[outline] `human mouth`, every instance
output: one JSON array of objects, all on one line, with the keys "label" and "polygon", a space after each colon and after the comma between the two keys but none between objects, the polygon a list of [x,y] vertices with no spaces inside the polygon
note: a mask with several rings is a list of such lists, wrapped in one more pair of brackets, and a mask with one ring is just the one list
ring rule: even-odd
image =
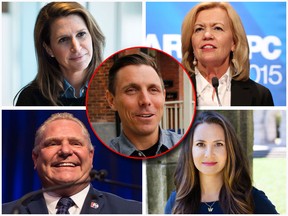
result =
[{"label": "human mouth", "polygon": [[154,115],[153,113],[138,113],[140,114],[135,114],[135,116],[139,119],[144,119],[144,120],[152,118]]},{"label": "human mouth", "polygon": [[58,162],[60,163],[55,163],[51,165],[54,167],[74,167],[78,166],[78,164],[70,162]]},{"label": "human mouth", "polygon": [[69,59],[71,60],[76,61],[78,60],[81,60],[86,54],[82,55],[73,56]]},{"label": "human mouth", "polygon": [[203,46],[202,45],[201,49],[212,49],[216,48],[216,47],[210,44],[208,44]]},{"label": "human mouth", "polygon": [[203,165],[208,166],[213,166],[217,164],[217,162],[202,162]]},{"label": "human mouth", "polygon": [[136,116],[144,118],[149,118],[153,116],[153,114],[139,114],[141,115],[136,115]]}]

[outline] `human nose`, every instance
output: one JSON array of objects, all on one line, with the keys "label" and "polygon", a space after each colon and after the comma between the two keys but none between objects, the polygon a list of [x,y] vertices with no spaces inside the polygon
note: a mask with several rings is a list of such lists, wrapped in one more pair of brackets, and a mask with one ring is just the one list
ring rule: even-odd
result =
[{"label": "human nose", "polygon": [[73,154],[73,150],[72,147],[68,141],[63,141],[61,145],[60,144],[59,156],[66,157]]},{"label": "human nose", "polygon": [[213,34],[212,34],[210,29],[206,29],[204,33],[204,39],[207,39],[205,40],[209,39],[213,39],[214,38]]},{"label": "human nose", "polygon": [[205,157],[208,158],[212,156],[214,154],[213,147],[208,146],[205,151]]},{"label": "human nose", "polygon": [[72,38],[71,45],[71,51],[76,53],[77,52],[80,50],[81,46],[80,42],[75,38]]},{"label": "human nose", "polygon": [[148,91],[142,91],[139,98],[139,102],[140,106],[149,106],[151,105],[151,101],[150,96]]}]

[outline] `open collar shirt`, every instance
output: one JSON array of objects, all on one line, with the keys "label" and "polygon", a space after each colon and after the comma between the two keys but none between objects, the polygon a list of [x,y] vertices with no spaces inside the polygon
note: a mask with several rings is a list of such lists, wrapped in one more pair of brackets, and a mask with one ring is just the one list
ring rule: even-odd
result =
[{"label": "open collar shirt", "polygon": [[[214,88],[211,83],[208,82],[203,76],[197,68],[195,68],[195,77],[197,85],[196,86],[197,98],[197,102],[199,106],[219,106],[218,102],[217,97],[214,91]],[[220,101],[223,107],[224,106],[230,106],[231,104],[231,80],[232,80],[230,72],[230,67],[226,72],[219,80],[218,92]]]},{"label": "open collar shirt", "polygon": [[86,82],[86,84],[80,88],[80,93],[79,97],[76,96],[76,91],[74,87],[66,80],[64,78],[63,86],[64,84],[64,91],[61,96],[62,97],[69,98],[80,98],[85,96],[87,88],[88,88],[88,82]]},{"label": "open collar shirt", "polygon": [[[113,139],[109,142],[109,146],[114,150],[122,154],[130,156],[131,155],[135,152],[137,152],[140,157],[147,157],[140,150],[136,149],[136,148],[128,139],[123,132],[122,130],[120,136]],[[158,148],[156,152],[156,155],[164,152],[171,148],[179,142],[182,136],[174,132],[168,130],[164,130],[160,128],[159,131],[159,143]]]}]

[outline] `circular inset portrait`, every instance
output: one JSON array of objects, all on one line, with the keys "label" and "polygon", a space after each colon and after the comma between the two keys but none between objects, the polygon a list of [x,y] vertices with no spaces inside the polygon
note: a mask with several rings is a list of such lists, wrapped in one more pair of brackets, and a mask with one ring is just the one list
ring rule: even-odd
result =
[{"label": "circular inset portrait", "polygon": [[195,99],[195,91],[189,76],[178,61],[171,56],[157,49],[145,47],[134,47],[117,52],[109,57],[97,68],[90,81],[87,94],[86,106],[87,116],[93,130],[101,142],[113,151],[121,155],[132,158],[139,159],[155,158],[164,154],[176,147],[183,139],[193,120],[196,106]]}]

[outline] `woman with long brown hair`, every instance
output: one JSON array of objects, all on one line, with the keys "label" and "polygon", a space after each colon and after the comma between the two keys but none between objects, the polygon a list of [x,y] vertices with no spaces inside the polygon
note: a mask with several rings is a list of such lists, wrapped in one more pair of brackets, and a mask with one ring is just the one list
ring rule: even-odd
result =
[{"label": "woman with long brown hair", "polygon": [[272,214],[277,212],[274,205],[269,201],[264,192],[259,190],[252,186],[249,165],[247,157],[232,125],[225,117],[215,112],[210,111],[206,111],[199,114],[187,136],[183,142],[177,167],[175,173],[175,181],[176,191],[172,192],[165,209],[165,213],[186,214],[218,214],[222,213],[229,214],[242,214],[267,213]]},{"label": "woman with long brown hair", "polygon": [[19,106],[48,106],[52,105],[67,106],[85,106],[85,95],[89,81],[95,69],[102,61],[102,55],[105,39],[98,25],[91,14],[80,4],[76,2],[51,2],[44,6],[40,11],[37,18],[34,30],[34,41],[38,64],[38,71],[34,80],[18,92],[14,100],[19,96],[16,105]]}]

